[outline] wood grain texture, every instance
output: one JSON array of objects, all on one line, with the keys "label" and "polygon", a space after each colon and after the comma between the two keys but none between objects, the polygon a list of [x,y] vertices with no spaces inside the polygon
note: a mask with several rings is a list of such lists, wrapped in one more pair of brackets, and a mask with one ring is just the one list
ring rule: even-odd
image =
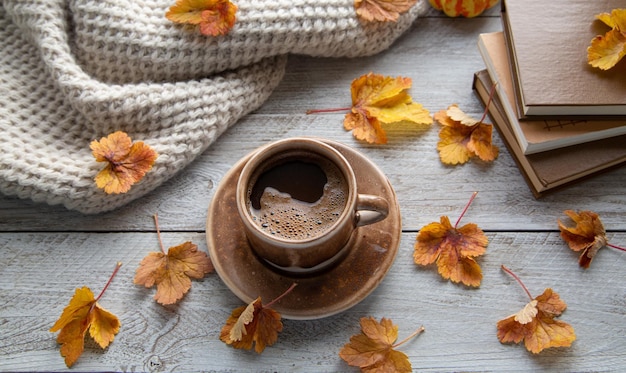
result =
[{"label": "wood grain texture", "polygon": [[92,216],[71,212],[60,206],[41,205],[11,197],[0,196],[0,231],[28,230],[33,231],[141,231],[154,229],[150,215],[159,212],[164,230],[203,230],[207,207],[222,176],[242,157],[267,142],[293,136],[320,136],[348,144],[372,159],[388,176],[397,193],[401,205],[405,230],[416,230],[440,214],[455,214],[463,207],[472,191],[480,191],[479,198],[470,211],[471,219],[485,229],[545,230],[555,228],[555,220],[565,208],[592,209],[601,214],[608,230],[624,229],[623,214],[626,210],[626,194],[622,191],[626,181],[626,168],[619,169],[548,196],[541,200],[535,200],[499,137],[495,134],[495,142],[501,149],[501,156],[492,165],[474,161],[462,166],[450,167],[440,163],[436,149],[438,138],[438,124],[426,129],[388,128],[389,144],[382,146],[373,146],[357,141],[342,126],[343,114],[305,115],[306,109],[338,107],[350,105],[349,85],[353,79],[370,71],[384,74],[408,76],[413,79],[412,97],[433,113],[455,103],[473,116],[481,116],[483,108],[471,89],[472,73],[485,67],[476,48],[477,33],[502,30],[499,17],[460,18],[432,17],[418,19],[414,27],[386,52],[370,57],[355,59],[329,59],[291,56],[284,80],[265,104],[230,129],[189,167],[148,195],[113,212]]},{"label": "wood grain texture", "polygon": [[[141,259],[150,251],[159,250],[155,233],[9,233],[0,235],[0,249],[4,258],[0,265],[0,292],[3,303],[0,307],[0,370],[5,371],[66,370],[53,334],[48,331],[71,297],[76,287],[87,286],[98,293],[118,260],[124,263],[100,304],[120,318],[122,327],[114,342],[104,352],[91,342],[73,369],[77,371],[105,370],[110,371],[351,371],[337,355],[340,348],[359,330],[359,317],[391,318],[399,327],[399,337],[407,336],[422,324],[427,330],[400,349],[409,355],[414,368],[421,371],[610,371],[626,365],[626,326],[623,322],[626,312],[626,290],[623,285],[624,254],[615,250],[602,249],[588,270],[579,269],[576,254],[568,249],[556,233],[498,233],[488,233],[490,241],[487,253],[479,261],[485,275],[480,289],[470,289],[442,280],[433,266],[419,267],[411,262],[415,234],[405,233],[395,262],[382,284],[364,301],[345,312],[325,319],[308,321],[284,320],[284,328],[277,343],[262,354],[230,348],[219,341],[219,332],[231,310],[242,305],[214,273],[193,284],[191,290],[179,305],[163,307],[153,301],[154,290],[132,285],[132,278]],[[522,308],[529,300],[518,284],[499,268],[504,263],[517,273],[535,297],[548,287],[553,288],[569,306],[560,319],[571,324],[576,329],[577,339],[570,349],[549,349],[538,355],[529,354],[521,345],[501,345],[496,337],[496,322]],[[204,234],[200,233],[163,234],[166,247],[190,240],[206,251]],[[613,242],[626,242],[626,233],[608,235]]]},{"label": "wood grain texture", "polygon": [[[536,201],[497,134],[494,140],[502,152],[492,165],[474,161],[463,166],[449,167],[441,164],[436,149],[438,125],[426,129],[388,128],[389,144],[375,147],[356,141],[342,126],[343,114],[305,115],[307,109],[346,106],[350,101],[349,82],[367,71],[413,78],[412,97],[433,113],[455,103],[472,115],[481,116],[483,109],[471,90],[472,73],[484,67],[476,46],[478,33],[502,30],[497,11],[493,9],[480,18],[450,19],[433,10],[387,51],[372,57],[353,59],[326,59],[291,55],[285,79],[267,102],[227,131],[191,165],[150,194],[113,212],[90,216],[2,195],[0,202],[0,371],[66,371],[54,334],[48,331],[78,286],[87,286],[98,293],[118,261],[125,263],[100,304],[121,318],[122,327],[114,342],[104,352],[90,342],[72,371],[178,372],[183,371],[252,372],[357,372],[338,358],[338,351],[359,329],[359,317],[391,318],[399,327],[401,339],[423,324],[427,332],[401,347],[410,358],[415,370],[432,372],[465,371],[577,371],[618,371],[626,366],[626,289],[623,272],[626,255],[616,250],[603,248],[588,270],[579,269],[576,255],[565,246],[557,232],[556,220],[567,209],[591,209],[600,214],[613,243],[626,245],[624,218],[626,211],[626,168],[615,170]],[[389,178],[396,191],[402,212],[403,232],[398,257],[382,284],[360,304],[338,315],[320,320],[304,321],[287,320],[277,343],[261,355],[228,347],[219,340],[219,332],[231,310],[242,304],[215,274],[193,283],[192,290],[179,305],[163,307],[153,301],[154,290],[135,286],[131,282],[140,260],[150,251],[159,250],[152,215],[158,213],[166,247],[190,240],[206,251],[205,226],[207,208],[222,177],[241,158],[266,142],[293,136],[318,136],[348,144],[374,161]],[[446,214],[455,220],[474,190],[480,192],[461,223],[477,223],[490,238],[487,254],[479,260],[485,275],[480,289],[470,289],[441,280],[434,267],[417,267],[412,261],[413,246],[418,229]],[[551,349],[534,356],[518,345],[501,345],[496,338],[496,322],[522,308],[529,299],[515,281],[499,269],[504,263],[518,274],[535,296],[551,286],[569,306],[561,318],[575,327],[578,339],[570,349]]]}]

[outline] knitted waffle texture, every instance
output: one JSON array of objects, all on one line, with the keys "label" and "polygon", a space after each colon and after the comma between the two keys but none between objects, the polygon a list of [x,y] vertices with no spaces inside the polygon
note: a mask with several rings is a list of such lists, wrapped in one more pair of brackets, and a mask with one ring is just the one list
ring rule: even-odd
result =
[{"label": "knitted waffle texture", "polygon": [[[239,119],[262,105],[283,78],[288,53],[323,57],[357,57],[377,53],[389,47],[426,8],[424,1],[420,1],[396,22],[364,24],[357,19],[352,0],[237,1],[237,20],[233,29],[225,36],[207,37],[190,27],[174,24],[163,16],[175,0],[4,0],[0,12],[0,192],[39,202],[63,205],[69,209],[91,214],[113,210],[151,191],[189,164]],[[94,177],[103,166],[91,154],[89,143],[118,130],[126,132],[135,141],[143,141],[160,154],[151,171],[127,193],[109,195],[96,187]]]}]

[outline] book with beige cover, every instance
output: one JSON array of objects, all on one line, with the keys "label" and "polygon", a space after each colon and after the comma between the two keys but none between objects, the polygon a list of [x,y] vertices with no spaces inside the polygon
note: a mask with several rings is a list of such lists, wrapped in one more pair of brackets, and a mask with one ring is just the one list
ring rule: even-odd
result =
[{"label": "book with beige cover", "polygon": [[518,120],[513,81],[504,37],[502,32],[479,34],[478,43],[478,48],[487,68],[502,101],[503,112],[510,123],[516,138],[524,154],[531,154],[615,136],[626,134],[626,117],[620,118],[606,119],[586,116],[582,117],[543,117],[543,119],[532,119],[528,117]]},{"label": "book with beige cover", "polygon": [[607,31],[608,27],[594,18],[596,14],[610,13],[612,9],[626,7],[625,0],[607,0],[603,1],[581,0],[502,0],[502,15],[503,27],[511,58],[517,97],[520,104],[519,117],[535,115],[626,115],[626,61],[621,61],[612,69],[604,71],[590,66],[587,62],[587,48],[594,37]]},{"label": "book with beige cover", "polygon": [[596,141],[530,155],[525,155],[517,143],[510,124],[504,112],[502,103],[497,91],[490,100],[490,93],[493,83],[486,69],[476,73],[474,77],[473,87],[477,95],[488,109],[491,120],[498,131],[535,197],[539,197],[547,193],[582,180],[591,176],[617,167],[626,164],[626,135]]}]

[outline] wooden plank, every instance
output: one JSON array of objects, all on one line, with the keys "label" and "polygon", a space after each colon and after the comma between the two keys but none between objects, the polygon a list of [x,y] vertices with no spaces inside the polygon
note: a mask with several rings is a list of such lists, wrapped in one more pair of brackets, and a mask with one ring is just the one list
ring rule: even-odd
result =
[{"label": "wooden plank", "polygon": [[476,162],[454,167],[442,165],[436,152],[437,124],[426,130],[399,128],[388,128],[389,144],[380,146],[367,145],[354,139],[342,126],[343,114],[305,115],[306,109],[345,106],[350,104],[349,84],[355,78],[370,71],[383,74],[408,76],[413,79],[412,97],[433,113],[455,103],[474,116],[480,116],[483,109],[471,90],[472,74],[484,66],[476,47],[477,33],[501,30],[499,17],[482,17],[471,19],[440,17],[436,16],[419,19],[414,27],[387,51],[375,56],[353,59],[329,59],[291,56],[284,80],[265,104],[228,131],[194,163],[152,193],[111,213],[89,216],[69,211],[60,206],[47,206],[4,196],[0,197],[0,231],[65,231],[140,231],[153,229],[152,214],[159,213],[163,230],[184,230],[199,231],[204,229],[207,205],[222,177],[236,161],[256,148],[270,141],[293,136],[319,136],[348,144],[372,159],[388,176],[395,188],[401,205],[405,230],[416,230],[442,214],[456,215],[464,206],[472,191],[480,191],[479,198],[467,216],[485,229],[502,230],[554,230],[556,218],[566,209],[592,209],[601,215],[608,229],[626,230],[623,214],[626,209],[626,195],[622,192],[626,180],[626,167],[536,201],[532,196],[516,166],[497,135],[494,142],[501,148],[501,156],[492,164]]},{"label": "wooden plank", "polygon": [[[179,305],[164,307],[151,300],[155,290],[132,285],[135,268],[147,252],[158,250],[156,235],[152,233],[5,233],[0,235],[0,299],[0,371],[66,370],[53,334],[48,331],[71,297],[76,287],[87,286],[98,293],[118,260],[125,263],[99,304],[120,317],[122,327],[114,342],[103,352],[90,341],[73,370],[78,371],[302,371],[353,371],[337,355],[350,336],[359,332],[358,319],[366,316],[390,318],[399,328],[399,339],[403,338],[423,324],[427,332],[399,348],[409,356],[415,370],[424,371],[616,371],[626,366],[626,327],[623,322],[626,312],[626,290],[623,285],[624,252],[603,248],[588,270],[578,268],[577,254],[569,250],[556,233],[518,233],[488,232],[490,242],[486,255],[479,259],[484,275],[481,288],[470,289],[441,280],[434,267],[418,267],[411,262],[415,234],[403,234],[398,257],[382,284],[364,301],[340,315],[313,321],[285,320],[277,343],[262,354],[234,349],[219,341],[219,332],[230,311],[241,304],[214,273],[194,283],[191,290]],[[569,306],[560,319],[575,327],[577,339],[570,349],[550,349],[534,356],[519,345],[501,345],[496,337],[496,322],[522,308],[529,300],[517,283],[499,268],[504,263],[517,273],[535,297],[548,287],[553,288]],[[172,246],[190,240],[206,251],[203,233],[164,233],[165,246]],[[626,233],[608,234],[613,243],[626,243]]]},{"label": "wooden plank", "polygon": [[[415,231],[442,214],[457,215],[473,191],[480,191],[479,197],[468,214],[468,219],[489,230],[554,230],[556,220],[565,209],[592,209],[600,214],[609,230],[623,229],[623,214],[626,209],[626,194],[622,193],[626,180],[626,167],[598,177],[538,201],[533,198],[521,175],[496,133],[495,143],[501,148],[501,155],[492,165],[473,161],[463,166],[449,167],[441,164],[436,149],[438,126],[426,129],[388,128],[389,144],[380,146],[367,145],[354,139],[342,126],[343,114],[305,115],[307,109],[350,105],[349,85],[354,78],[370,71],[383,74],[408,76],[413,79],[412,97],[433,113],[455,103],[473,116],[481,116],[483,109],[471,90],[472,73],[485,67],[476,48],[477,33],[501,30],[499,17],[480,17],[471,19],[442,17],[439,12],[429,12],[430,17],[419,18],[414,27],[387,51],[374,56],[355,59],[329,59],[291,56],[284,80],[265,104],[228,131],[190,166],[150,194],[111,213],[89,216],[69,211],[60,206],[47,206],[4,196],[0,197],[0,231],[143,231],[153,229],[152,214],[159,213],[163,230],[204,230],[207,207],[221,178],[241,157],[267,142],[291,136],[319,136],[348,144],[372,159],[388,176],[398,195],[402,211],[404,229]],[[494,9],[489,14],[498,15]]]}]

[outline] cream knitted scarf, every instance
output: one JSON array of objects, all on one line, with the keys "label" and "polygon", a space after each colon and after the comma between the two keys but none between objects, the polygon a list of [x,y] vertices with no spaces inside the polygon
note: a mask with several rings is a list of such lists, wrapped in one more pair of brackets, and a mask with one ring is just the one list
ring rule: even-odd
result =
[{"label": "cream knitted scarf", "polygon": [[[421,0],[395,23],[362,23],[356,17],[352,0],[237,0],[237,21],[229,34],[221,37],[207,37],[188,27],[174,24],[163,16],[175,0],[4,0],[0,13],[0,192],[49,204],[63,204],[66,208],[86,213],[97,213],[112,210],[148,193],[181,170],[243,116],[262,105],[283,77],[287,53],[326,57],[354,57],[375,54],[389,47],[426,8],[425,0]],[[127,193],[107,195],[95,186],[94,177],[104,165],[96,162],[89,147],[90,142],[119,130],[126,131],[134,141],[140,140],[151,146],[159,155],[153,169]]]}]

